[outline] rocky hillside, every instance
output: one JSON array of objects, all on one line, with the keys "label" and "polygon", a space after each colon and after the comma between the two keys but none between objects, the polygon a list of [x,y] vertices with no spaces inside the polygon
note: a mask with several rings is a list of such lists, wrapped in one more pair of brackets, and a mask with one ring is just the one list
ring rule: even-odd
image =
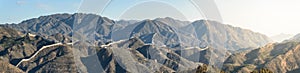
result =
[{"label": "rocky hillside", "polygon": [[[11,24],[1,25],[0,33],[0,53],[2,65],[5,65],[3,69],[15,70],[19,72],[84,72],[82,73],[91,72],[116,72],[120,73],[129,72],[133,73],[174,72],[195,72],[220,71],[219,67],[221,67],[222,63],[230,53],[226,50],[236,50],[250,48],[246,50],[251,50],[251,47],[257,47],[265,44],[269,42],[269,38],[262,34],[257,33],[244,29],[227,25],[212,21],[200,20],[193,22],[182,21],[169,18],[159,18],[152,20],[145,20],[139,21],[135,20],[125,21],[127,20],[116,21],[98,15],[90,14],[74,13],[76,14],[56,14],[30,19],[17,24]],[[8,72],[10,71],[1,70],[0,71]]]},{"label": "rocky hillside", "polygon": [[254,32],[250,30],[244,29],[238,27],[234,27],[230,25],[226,25],[215,21],[205,20],[198,20],[183,28],[184,30],[185,28],[186,32],[194,33],[197,38],[201,41],[215,48],[225,48],[228,50],[236,50],[246,48],[253,48],[257,47],[262,46],[272,41],[271,40],[271,39],[264,35],[259,33]]},{"label": "rocky hillside", "polygon": [[6,35],[1,35],[2,39],[0,41],[0,54],[1,69],[0,71],[5,72],[11,72],[15,73],[24,72],[77,72],[76,68],[75,67],[72,52],[70,45],[59,43],[61,44],[55,44],[56,42],[46,39],[40,36],[28,33],[26,34],[22,34],[18,31],[13,29],[7,28],[3,29],[1,29],[2,33],[9,33]]},{"label": "rocky hillside", "polygon": [[[244,29],[223,24],[218,22],[206,20],[200,20],[192,22],[182,21],[173,19],[168,17],[164,18],[158,18],[154,20],[142,20],[144,21],[130,20],[126,21],[126,20],[117,21],[111,20],[109,18],[98,16],[100,15],[88,14],[76,13],[74,14],[57,14],[38,17],[40,18],[35,18],[24,21],[18,24],[9,24],[5,26],[17,29],[17,30],[39,34],[53,35],[54,34],[60,33],[66,36],[72,37],[74,39],[90,41],[97,41],[102,43],[106,43],[110,41],[116,41],[124,39],[128,39],[134,37],[151,37],[151,34],[156,34],[154,41],[159,40],[154,44],[159,44],[166,45],[170,47],[182,46],[212,46],[215,48],[225,48],[229,50],[234,50],[252,47],[258,47],[266,44],[271,41],[269,38],[262,34],[250,31],[251,30]],[[141,40],[149,40],[149,38]],[[182,44],[186,42],[188,44]]]},{"label": "rocky hillside", "polygon": [[277,43],[269,44],[265,46],[258,48],[254,50],[242,52],[240,53],[234,54],[227,59],[224,64],[223,70],[225,70],[228,72],[240,72],[242,73],[247,72],[251,72],[254,70],[260,69],[264,68],[276,73],[285,73],[294,72],[300,69],[300,59],[299,61],[300,55],[300,45],[299,41],[288,41],[290,42]]},{"label": "rocky hillside", "polygon": [[[1,54],[0,65],[3,65],[0,71],[5,72],[31,72],[29,73],[36,72],[40,73],[47,72],[85,72],[109,72],[107,73],[116,72],[120,73],[127,72],[136,72],[134,73],[145,72],[149,73],[158,72],[191,72],[202,71],[199,68],[203,66],[205,62],[208,64],[209,55],[207,52],[211,49],[197,48],[192,48],[185,50],[176,50],[171,48],[165,47],[161,47],[154,45],[149,44],[145,44],[141,39],[137,38],[133,38],[126,40],[122,40],[100,45],[94,46],[94,50],[90,48],[90,52],[94,51],[96,54],[88,53],[91,55],[84,56],[80,56],[79,60],[77,60],[76,55],[78,50],[71,47],[71,44],[81,44],[78,42],[71,43],[69,42],[63,43],[55,42],[55,38],[59,35],[55,36],[51,36],[47,39],[38,35],[33,34],[29,33],[22,34],[22,33],[13,29],[8,30],[15,31],[10,35],[20,33],[14,36],[6,36],[0,40],[0,46]],[[207,56],[202,58],[200,56],[200,51],[202,56]],[[192,49],[195,53],[190,53]],[[48,40],[53,37],[54,39]],[[5,28],[6,32],[10,32],[6,30]]]},{"label": "rocky hillside", "polygon": [[[211,65],[207,66],[210,62],[211,57],[216,57],[214,52],[212,48],[186,48],[181,50],[177,50],[173,48],[163,47],[150,44],[145,44],[142,40],[137,37],[136,38],[132,38],[128,40],[122,40],[103,45],[99,45],[99,46],[96,50],[96,54],[84,57],[81,58],[82,63],[85,65],[88,72],[103,72],[114,73],[114,72],[118,73],[129,72],[138,73],[142,72],[145,73],[159,73],[164,72],[168,73],[173,72],[185,73],[206,72],[210,70],[217,72],[218,69],[216,68],[211,67]],[[210,56],[213,55],[215,56]]]}]

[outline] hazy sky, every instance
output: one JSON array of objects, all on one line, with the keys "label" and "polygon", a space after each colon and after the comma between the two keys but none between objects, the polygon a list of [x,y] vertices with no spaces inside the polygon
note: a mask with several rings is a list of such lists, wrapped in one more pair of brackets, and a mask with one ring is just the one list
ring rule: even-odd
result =
[{"label": "hazy sky", "polygon": [[[89,12],[93,13],[93,11],[100,15],[108,17],[112,19],[152,19],[158,17],[172,17],[176,19],[193,21],[196,20],[203,19],[203,16],[201,14],[190,1],[186,0],[123,0],[112,0],[105,8],[101,14],[101,9],[96,9],[107,4],[94,2],[88,3],[87,5],[95,5],[86,7],[91,7],[90,10],[79,10],[84,8],[81,0],[0,0],[0,7],[1,11],[0,16],[0,23],[18,23],[24,20],[44,15],[59,13],[66,13],[85,12]],[[224,23],[248,29],[265,34],[269,36],[276,35],[281,33],[292,34],[300,33],[300,17],[300,0],[215,0],[216,3],[222,17]]]},{"label": "hazy sky", "polygon": [[57,13],[72,13],[76,12],[81,0],[0,0],[0,7],[1,11],[0,16],[0,23],[18,23],[24,20],[43,15],[47,15]]},{"label": "hazy sky", "polygon": [[282,33],[291,34],[295,34],[300,33],[300,28],[299,30],[300,24],[300,0],[215,0],[221,12],[222,17],[224,22],[233,25],[253,30],[270,36]]}]

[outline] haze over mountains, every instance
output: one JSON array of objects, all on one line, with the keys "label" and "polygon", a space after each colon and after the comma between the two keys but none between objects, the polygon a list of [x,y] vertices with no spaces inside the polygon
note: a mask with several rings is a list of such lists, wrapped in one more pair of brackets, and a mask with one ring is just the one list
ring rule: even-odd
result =
[{"label": "haze over mountains", "polygon": [[286,34],[283,33],[269,37],[273,40],[275,41],[273,42],[281,42],[288,39],[293,37],[295,35],[290,34]]},{"label": "haze over mountains", "polygon": [[[5,67],[0,71],[7,72],[85,72],[115,72],[119,73],[128,72],[137,73],[144,72],[148,73],[159,72],[193,72],[220,71],[222,70],[228,72],[251,72],[256,69],[267,68],[275,72],[289,72],[298,69],[298,67],[291,68],[287,64],[285,69],[276,70],[280,66],[272,67],[274,64],[278,64],[276,57],[282,62],[281,58],[289,58],[284,60],[295,59],[299,56],[297,53],[297,47],[300,37],[296,36],[282,43],[269,44],[272,40],[268,37],[262,34],[249,30],[220,23],[215,21],[205,20],[199,20],[192,22],[176,20],[168,17],[164,18],[159,18],[152,20],[123,20],[117,21],[104,17],[98,15],[90,14],[74,13],[76,14],[55,14],[26,20],[18,24],[9,24],[1,25],[0,46],[1,64],[5,64]],[[297,66],[299,62],[296,59],[290,62]],[[286,52],[290,51],[295,52],[287,55],[293,55],[294,57],[287,56]],[[251,65],[251,68],[241,68],[246,65]],[[218,66],[225,61],[224,68]],[[251,55],[245,57],[245,53]],[[202,70],[208,65],[208,69]],[[218,62],[214,60],[218,58]],[[27,60],[23,62],[22,59]],[[269,48],[270,46],[275,48]],[[262,58],[261,56],[267,56]],[[230,54],[231,56],[227,59]]]}]

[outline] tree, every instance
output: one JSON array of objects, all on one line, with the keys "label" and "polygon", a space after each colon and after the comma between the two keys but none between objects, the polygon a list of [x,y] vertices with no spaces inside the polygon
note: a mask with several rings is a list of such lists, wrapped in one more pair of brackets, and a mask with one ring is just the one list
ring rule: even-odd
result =
[{"label": "tree", "polygon": [[201,65],[203,66],[198,66],[196,72],[197,73],[206,73],[207,71],[207,65],[205,64]]},{"label": "tree", "polygon": [[262,69],[252,71],[251,73],[274,73],[272,71],[266,68],[262,68]]}]

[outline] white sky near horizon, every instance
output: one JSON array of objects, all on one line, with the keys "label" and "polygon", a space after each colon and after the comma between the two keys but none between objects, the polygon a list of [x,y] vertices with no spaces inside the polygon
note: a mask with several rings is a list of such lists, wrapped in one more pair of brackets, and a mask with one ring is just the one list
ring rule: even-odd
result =
[{"label": "white sky near horizon", "polygon": [[[300,24],[300,0],[214,0],[216,3],[222,17],[224,23],[258,32],[270,36],[277,35],[282,33],[287,34],[291,34],[296,35],[294,34],[300,33],[300,28],[299,30]],[[132,12],[142,10],[141,12],[148,14],[144,15],[138,12],[131,15],[123,11],[124,11],[124,7],[134,5],[133,1],[134,2],[142,0],[112,0],[111,5],[112,6],[108,6],[101,16],[105,16],[115,20],[122,19],[138,19],[142,20],[143,19],[148,18],[152,19],[158,17],[173,17],[176,19],[193,21],[202,19],[203,18],[193,7],[187,0],[162,0],[157,2],[153,2],[148,4],[149,6],[153,5],[157,7],[152,8],[148,8],[148,10],[142,8],[148,6],[137,6],[137,9],[126,9]],[[64,1],[58,0],[46,1],[40,0],[0,0],[0,9],[2,10],[0,16],[0,24],[7,23],[18,23],[24,20],[40,16],[53,14],[58,13],[75,13],[80,5],[81,0],[62,0]],[[169,13],[160,14],[160,12],[168,11],[168,10],[173,12]],[[159,2],[162,2],[168,5],[162,5],[159,8]],[[156,10],[158,13],[151,13],[149,10]],[[119,18],[119,14],[123,14],[122,13],[126,14]],[[92,4],[97,4],[96,2]],[[182,12],[175,12],[180,11]]]},{"label": "white sky near horizon", "polygon": [[215,0],[218,6],[223,19],[223,22],[232,25],[248,29],[265,34],[269,36],[272,36],[277,35],[282,33],[287,34],[291,34],[296,35],[294,34],[300,33],[300,28],[299,30],[300,24],[300,0]]}]

